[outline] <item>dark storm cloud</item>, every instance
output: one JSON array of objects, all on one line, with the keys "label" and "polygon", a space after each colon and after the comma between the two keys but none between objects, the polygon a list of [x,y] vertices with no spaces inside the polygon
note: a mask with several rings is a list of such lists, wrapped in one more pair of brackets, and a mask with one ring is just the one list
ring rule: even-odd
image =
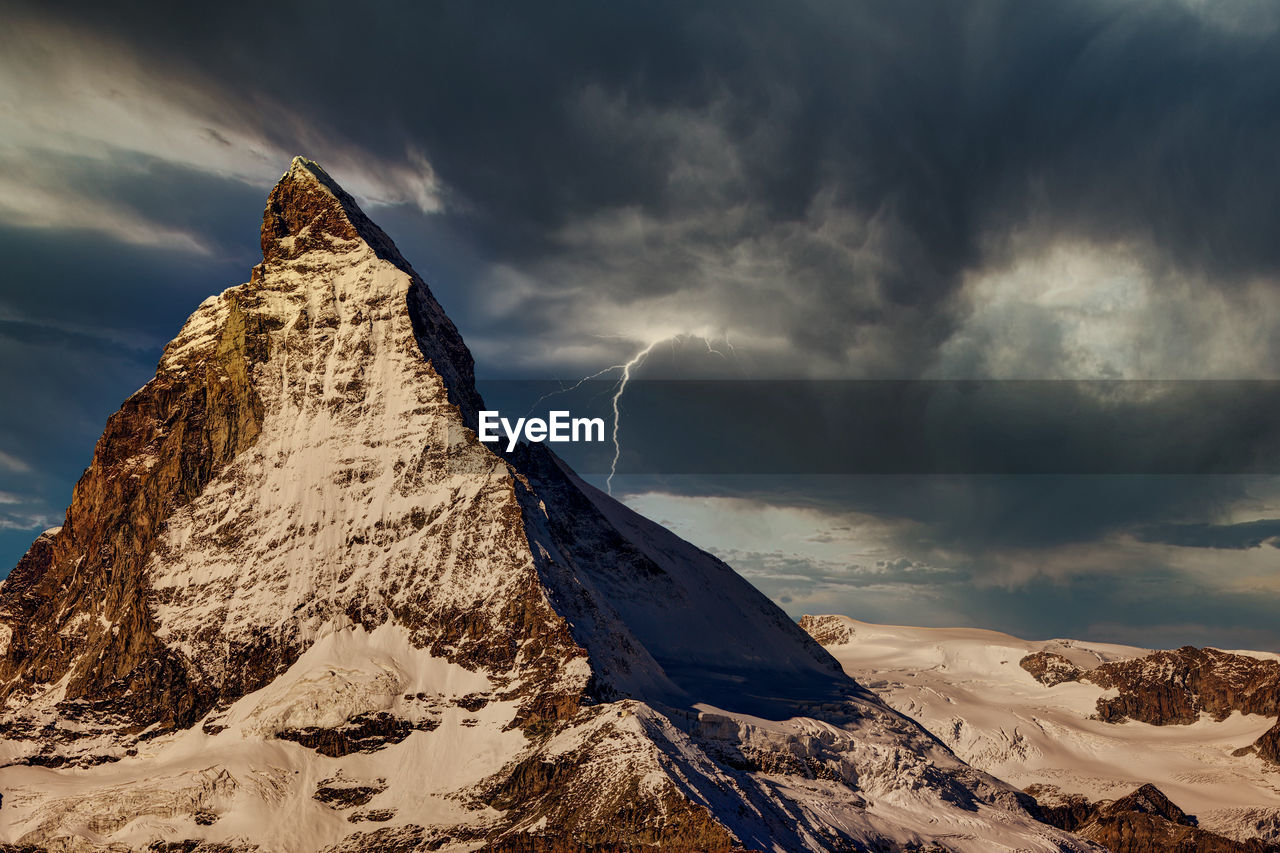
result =
[{"label": "dark storm cloud", "polygon": [[[221,4],[216,15],[201,7],[54,4],[65,20],[117,36],[194,91],[213,88],[239,121],[286,149],[295,144],[298,116],[390,163],[421,147],[492,259],[533,268],[564,253],[564,230],[612,211],[637,210],[651,223],[681,226],[678,246],[657,241],[625,275],[579,273],[618,302],[682,285],[702,257],[723,258],[727,246],[764,245],[779,263],[775,294],[794,288],[803,298],[771,305],[770,315],[738,318],[786,334],[797,351],[837,354],[878,326],[891,326],[896,337],[875,342],[899,370],[919,369],[955,326],[946,301],[965,273],[1009,249],[1006,238],[1137,243],[1163,264],[1208,275],[1217,287],[1276,269],[1280,256],[1269,219],[1280,183],[1272,158],[1280,134],[1270,117],[1280,96],[1280,60],[1274,16],[1257,4],[1170,2],[1019,3],[465,3],[383,4],[359,11],[328,3]],[[851,262],[848,253],[795,233],[815,229],[815,205],[868,227],[875,262]],[[691,137],[709,120],[728,176],[685,173]],[[715,197],[685,191],[702,180],[715,184]],[[742,215],[717,225],[715,214],[732,208]],[[548,302],[570,297],[548,282]]]},{"label": "dark storm cloud", "polygon": [[[625,410],[626,446],[615,462],[605,458],[606,469],[626,473],[741,474],[1112,475],[1280,474],[1280,437],[1272,426],[1280,420],[1280,381],[1129,382],[954,381],[638,380],[630,381],[618,405]],[[551,406],[610,418],[614,382],[592,379],[562,393],[553,382],[480,382],[485,399],[524,402],[505,406],[527,412],[533,400],[540,415]],[[570,447],[577,471],[599,473],[600,453]]]},{"label": "dark storm cloud", "polygon": [[766,579],[785,584],[794,591],[822,586],[858,589],[891,585],[909,585],[918,587],[943,586],[967,583],[973,579],[970,573],[943,567],[937,567],[905,558],[877,562],[872,566],[834,563],[782,552],[757,552],[738,549],[711,549],[716,556],[732,565],[737,571],[752,579]]},{"label": "dark storm cloud", "polygon": [[[1222,514],[1235,504],[1252,499],[1266,478],[1243,476],[1098,475],[945,476],[931,475],[864,476],[631,476],[615,478],[615,494],[641,494],[656,491],[691,497],[733,497],[833,514],[852,511],[884,519],[912,521],[912,526],[894,535],[905,553],[924,555],[941,551],[970,565],[977,574],[994,574],[998,568],[989,558],[1086,544],[1118,535],[1134,534],[1162,523],[1185,523]],[[1080,565],[1082,573],[1106,569],[1102,564]]]},{"label": "dark storm cloud", "polygon": [[195,235],[201,245],[213,259],[200,262],[225,268],[235,262],[245,271],[261,259],[257,249],[260,219],[256,214],[264,201],[262,188],[192,168],[141,155],[120,155],[111,159],[104,169],[102,164],[72,157],[58,158],[55,162],[67,182],[75,185],[80,194],[99,199],[120,212],[131,212],[144,219],[162,215],[165,224],[183,233]]},{"label": "dark storm cloud", "polygon": [[[851,510],[914,522],[911,546],[977,558],[986,553],[1073,545],[1130,533],[1143,541],[1181,544],[1151,526],[1163,523],[1196,523],[1228,517],[1233,506],[1252,501],[1265,514],[1268,485],[1280,470],[1280,450],[1274,426],[1280,416],[1280,384],[1273,382],[840,382],[737,381],[634,381],[622,397],[617,486],[630,492],[667,491],[683,495],[750,497],[767,503],[832,511]],[[592,381],[538,404],[537,414],[555,406],[609,420],[612,383]],[[526,412],[534,400],[556,389],[555,383],[480,382],[487,401],[503,410]],[[614,468],[612,445],[569,445],[561,451],[579,473],[604,475]]]},{"label": "dark storm cloud", "polygon": [[1264,519],[1230,524],[1185,523],[1179,524],[1161,524],[1143,528],[1138,531],[1139,538],[1147,542],[1165,543],[1185,547],[1239,550],[1257,548],[1265,544],[1280,548],[1280,519]]},{"label": "dark storm cloud", "polygon": [[[221,258],[122,243],[92,232],[64,231],[0,227],[0,253],[5,259],[5,285],[0,294],[0,318],[29,328],[24,332],[15,325],[14,334],[41,334],[39,328],[65,335],[76,334],[112,343],[128,350],[147,350],[155,353],[176,334],[185,318],[207,297],[248,278],[249,269],[239,255]],[[208,233],[217,235],[217,222],[211,222]],[[245,229],[256,238],[257,226]]]},{"label": "dark storm cloud", "polygon": [[[1280,14],[1260,2],[723,3],[385,3],[358,10],[335,3],[117,4],[8,4],[6,21],[62,26],[12,84],[33,89],[94,39],[105,43],[100,76],[136,111],[88,157],[72,143],[97,115],[63,114],[45,149],[24,137],[0,177],[27,176],[54,190],[56,213],[99,205],[87,223],[138,247],[55,227],[4,230],[6,358],[49,364],[31,377],[10,371],[4,399],[29,401],[69,428],[42,439],[38,421],[14,417],[0,443],[67,490],[109,410],[151,374],[155,348],[205,296],[246,278],[265,190],[292,151],[322,156],[339,179],[356,188],[327,152],[339,152],[390,185],[427,172],[427,188],[380,196],[399,205],[372,210],[429,280],[475,351],[482,376],[578,376],[623,359],[657,337],[686,333],[671,351],[746,376],[1153,376],[1274,374],[1280,329],[1274,209],[1280,186],[1273,153],[1280,148]],[[945,553],[958,579],[983,581],[1003,562],[1127,535],[1152,546],[1251,541],[1260,531],[1213,526],[1254,495],[1250,478],[1131,476],[897,477],[685,480],[683,494],[733,494],[826,511],[853,510],[911,525],[897,540],[912,562]],[[1119,256],[1144,286],[1132,316],[1118,312],[1111,294],[1080,309],[1083,339],[1057,304],[1029,304],[1060,283],[1053,272],[1021,282],[1023,257],[1097,247],[1097,277]],[[1153,407],[1146,430],[1118,437],[1097,405],[1081,405],[1052,426],[1080,453],[1177,452]],[[1121,622],[1132,600],[1114,590],[1034,586],[983,611],[974,597],[972,621],[1012,607],[1028,617],[1089,611],[1090,595],[1112,596],[1096,618]],[[1249,449],[1274,423],[1248,404],[1207,408],[1199,449]],[[969,300],[973,281],[1012,268],[1017,305]],[[165,133],[187,122],[205,146],[186,159]],[[730,335],[739,355],[717,360],[689,342]],[[1189,598],[1169,602],[1170,620],[1193,621]],[[1129,335],[1133,345],[1116,356],[1085,357]],[[905,574],[859,586],[920,588]],[[775,430],[804,442],[806,424],[788,420]],[[1224,597],[1213,618],[1224,624],[1236,598]],[[198,162],[225,148],[228,159],[203,170]],[[1024,452],[998,441],[983,452]],[[1245,605],[1241,619],[1270,619]],[[437,176],[443,213],[432,211]]]}]

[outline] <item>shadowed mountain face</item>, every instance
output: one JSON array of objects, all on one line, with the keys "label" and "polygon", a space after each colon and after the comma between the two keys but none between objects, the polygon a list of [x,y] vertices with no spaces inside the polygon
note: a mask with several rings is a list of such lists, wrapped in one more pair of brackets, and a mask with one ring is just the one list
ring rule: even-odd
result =
[{"label": "shadowed mountain face", "polygon": [[847,678],[833,658],[727,566],[587,486],[539,444],[504,455],[477,441],[473,362],[456,329],[394,245],[321,168],[298,157],[270,195],[262,228],[263,260],[246,283],[205,300],[166,349],[155,376],[111,418],[60,528],[42,535],[0,588],[1,841],[59,849],[142,849],[154,844],[272,850],[616,850],[1093,849],[1030,816],[1026,796],[963,763],[931,736]]}]

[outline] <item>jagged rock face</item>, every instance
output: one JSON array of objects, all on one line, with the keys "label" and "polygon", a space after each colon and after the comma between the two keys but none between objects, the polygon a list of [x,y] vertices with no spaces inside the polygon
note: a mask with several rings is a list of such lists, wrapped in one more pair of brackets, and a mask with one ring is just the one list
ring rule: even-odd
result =
[{"label": "jagged rock face", "polygon": [[41,537],[0,589],[2,719],[0,841],[60,849],[465,850],[719,850],[990,849],[994,843],[1042,851],[1094,849],[1031,818],[1022,794],[958,761],[941,743],[848,679],[825,651],[728,567],[588,487],[540,447],[500,455],[478,441],[472,359],[453,325],[393,244],[319,166],[299,158],[272,192],[262,221],[263,259],[247,283],[204,301],[166,350],[155,377],[113,416],[76,491],[63,528]]},{"label": "jagged rock face", "polygon": [[[1019,664],[1041,683],[1050,686],[1069,681],[1089,682],[1107,690],[1118,690],[1118,695],[1100,697],[1097,701],[1097,716],[1107,722],[1120,722],[1130,718],[1155,725],[1188,724],[1196,722],[1204,712],[1220,722],[1234,711],[1268,716],[1280,715],[1280,662],[1224,652],[1215,649],[1186,647],[1170,651],[1159,651],[1135,659],[1107,662],[1087,671],[1077,667],[1061,656],[1047,651],[1025,656]],[[1250,748],[1268,761],[1280,763],[1277,747],[1280,731],[1280,721]]]},{"label": "jagged rock face", "polygon": [[1105,815],[1115,815],[1131,812],[1154,816],[1173,823],[1188,826],[1194,826],[1196,822],[1171,801],[1154,785],[1146,784],[1122,798],[1100,806],[1099,813]]},{"label": "jagged rock face", "polygon": [[801,617],[799,624],[802,629],[821,645],[826,646],[846,644],[853,641],[855,637],[855,631],[844,622],[839,616],[815,616],[806,614]]},{"label": "jagged rock face", "polygon": [[1239,841],[1197,828],[1195,819],[1184,812],[1153,785],[1148,784],[1117,800],[1092,802],[1078,795],[1067,795],[1049,786],[1036,786],[1027,790],[1038,798],[1043,817],[1051,823],[1102,845],[1113,853],[1269,853],[1280,849],[1279,845],[1257,839]]},{"label": "jagged rock face", "polygon": [[1085,672],[1061,655],[1046,651],[1042,651],[1023,657],[1019,665],[1041,683],[1051,687],[1061,683],[1080,680]]},{"label": "jagged rock face", "polygon": [[1268,853],[1277,849],[1259,841],[1240,842],[1196,828],[1174,823],[1152,815],[1129,811],[1116,813],[1101,814],[1079,831],[1080,836],[1096,842],[1115,853]]},{"label": "jagged rock face", "polygon": [[1252,746],[1261,758],[1275,764],[1280,765],[1280,719],[1276,725],[1263,734]]},{"label": "jagged rock face", "polygon": [[258,438],[264,410],[249,377],[253,360],[262,357],[266,342],[258,319],[245,314],[238,293],[224,300],[220,325],[178,353],[172,345],[155,377],[110,418],[90,466],[76,485],[63,527],[40,538],[0,589],[0,620],[7,638],[0,661],[0,699],[59,704],[63,713],[102,725],[119,724],[139,730],[157,721],[170,726],[190,725],[204,710],[210,698],[203,688],[192,683],[179,657],[155,637],[156,623],[148,604],[146,565],[165,519],[178,507],[199,494],[219,469]]},{"label": "jagged rock face", "polygon": [[1026,792],[1037,801],[1041,818],[1047,822],[1068,831],[1076,832],[1090,821],[1096,814],[1098,805],[1084,795],[1064,792],[1052,785],[1038,784],[1027,787]]}]

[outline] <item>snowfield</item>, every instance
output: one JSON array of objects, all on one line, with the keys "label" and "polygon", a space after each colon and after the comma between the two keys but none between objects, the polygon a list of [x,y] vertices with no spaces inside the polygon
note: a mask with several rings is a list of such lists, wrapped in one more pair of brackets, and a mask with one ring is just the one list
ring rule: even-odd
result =
[{"label": "snowfield", "polygon": [[[452,827],[496,816],[468,809],[449,793],[480,781],[499,770],[526,745],[522,732],[503,730],[515,713],[515,703],[494,702],[473,713],[456,706],[458,697],[490,689],[487,678],[413,648],[404,629],[386,623],[372,632],[349,626],[324,635],[280,678],[237,702],[217,722],[225,728],[211,735],[203,726],[152,742],[130,757],[86,770],[59,770],[37,767],[6,767],[0,773],[5,796],[0,821],[8,840],[31,844],[64,844],[71,829],[84,839],[69,849],[97,849],[110,843],[137,850],[168,837],[199,837],[209,842],[252,843],[266,850],[315,851],[337,842],[355,829],[347,812],[332,809],[311,795],[324,781],[381,788],[371,805]],[[373,753],[356,753],[334,758],[271,736],[287,728],[343,721],[355,713],[388,710],[439,723],[432,731],[412,731],[406,739]],[[201,813],[219,817],[208,825],[198,823]]]},{"label": "snowfield", "polygon": [[[1150,653],[1149,649],[1069,640],[1028,641],[994,631],[974,629],[944,629],[875,625],[840,616],[817,617],[841,642],[826,645],[848,673],[881,696],[888,704],[919,721],[967,762],[1017,786],[1048,784],[1095,799],[1122,797],[1143,783],[1153,783],[1186,812],[1199,816],[1201,827],[1233,837],[1249,837],[1269,825],[1271,838],[1280,835],[1280,770],[1253,755],[1233,757],[1233,750],[1248,745],[1274,724],[1273,718],[1235,713],[1220,723],[1204,715],[1195,724],[1155,726],[1133,720],[1116,725],[1092,718],[1102,688],[1073,681],[1046,688],[1018,665],[1023,656],[1040,651],[1057,652],[1085,670],[1105,661],[1135,658]],[[1270,653],[1237,651],[1241,654],[1274,659]]]}]

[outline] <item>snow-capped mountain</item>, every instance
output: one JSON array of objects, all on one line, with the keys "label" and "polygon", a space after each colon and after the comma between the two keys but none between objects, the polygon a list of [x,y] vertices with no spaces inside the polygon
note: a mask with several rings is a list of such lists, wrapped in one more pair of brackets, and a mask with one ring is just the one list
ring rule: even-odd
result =
[{"label": "snow-capped mountain", "polygon": [[801,622],[841,663],[847,672],[894,707],[922,723],[969,763],[1037,793],[1043,803],[1061,803],[1077,794],[1076,801],[1120,800],[1144,785],[1153,785],[1204,828],[1236,840],[1259,839],[1280,843],[1280,767],[1266,757],[1267,734],[1274,732],[1280,655],[1258,652],[1224,652],[1187,648],[1169,652],[1070,640],[1028,641],[993,631],[970,629],[937,629],[874,625],[839,616],[805,617]]},{"label": "snow-capped mountain", "polygon": [[477,441],[472,356],[425,284],[388,239],[321,168],[299,157],[270,194],[262,228],[263,260],[246,283],[205,300],[165,350],[156,375],[110,419],[60,528],[44,533],[0,587],[1,840],[31,849],[624,851],[1087,850],[1095,847],[1033,818],[1029,797],[961,761],[943,744],[848,677],[829,653],[728,567],[583,483],[539,445],[503,455]]}]

